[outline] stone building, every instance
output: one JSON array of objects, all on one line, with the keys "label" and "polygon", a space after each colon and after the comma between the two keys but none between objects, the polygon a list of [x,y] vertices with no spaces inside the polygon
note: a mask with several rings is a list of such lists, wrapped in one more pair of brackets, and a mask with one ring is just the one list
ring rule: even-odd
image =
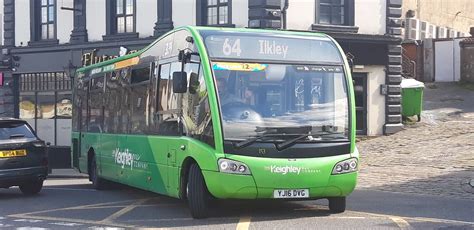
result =
[{"label": "stone building", "polygon": [[260,0],[60,0],[4,0],[0,12],[4,14],[0,70],[5,82],[0,88],[0,113],[4,116],[13,116],[27,119],[40,137],[50,142],[63,162],[69,156],[71,120],[71,72],[76,68],[119,55],[120,51],[129,52],[142,48],[167,31],[180,26],[193,25],[299,30],[328,33],[336,39],[353,62],[354,82],[356,90],[357,129],[359,135],[380,135],[394,133],[401,129],[400,98],[401,64],[402,0]]},{"label": "stone building", "polygon": [[[428,0],[430,1],[422,0],[403,0],[402,13],[402,18],[412,18],[417,19],[424,23],[421,26],[426,29],[428,34],[435,32],[433,35],[437,38],[443,38],[464,37],[469,36],[469,30],[472,25],[474,25],[474,4],[472,0]],[[430,37],[427,34],[426,37]],[[420,39],[424,39],[422,36]]]}]

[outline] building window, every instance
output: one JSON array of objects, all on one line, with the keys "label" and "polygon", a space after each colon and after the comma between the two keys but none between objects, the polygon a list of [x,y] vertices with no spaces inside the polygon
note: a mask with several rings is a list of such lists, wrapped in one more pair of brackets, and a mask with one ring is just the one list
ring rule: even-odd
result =
[{"label": "building window", "polygon": [[116,20],[116,33],[130,33],[135,32],[135,8],[136,4],[135,0],[116,0],[116,12],[115,16]]},{"label": "building window", "polygon": [[103,37],[104,40],[116,40],[131,39],[138,38],[138,33],[136,33],[136,0],[106,0],[106,33]]},{"label": "building window", "polygon": [[347,22],[346,18],[347,14],[345,13],[346,11],[346,5],[347,7],[345,0],[320,0],[319,3],[319,23],[322,24],[345,25]]},{"label": "building window", "polygon": [[46,44],[50,45],[58,43],[57,37],[56,26],[57,19],[56,6],[56,0],[30,0],[31,11],[30,20],[31,29],[30,32],[30,39],[29,45],[44,45]]},{"label": "building window", "polygon": [[315,0],[316,6],[315,24],[312,25],[312,29],[317,31],[324,32],[335,32],[354,33],[358,33],[358,27],[354,26],[354,0]]},{"label": "building window", "polygon": [[337,25],[354,26],[354,0],[316,0],[316,23],[323,25]]},{"label": "building window", "polygon": [[229,24],[229,1],[227,0],[208,0],[206,8],[207,8],[207,25],[214,25]]},{"label": "building window", "polygon": [[55,0],[41,0],[41,20],[40,24],[41,30],[41,39],[43,40],[54,39],[55,37],[55,17],[56,13]]},{"label": "building window", "polygon": [[56,10],[56,0],[30,0],[30,4],[32,11],[30,11],[32,14],[30,18],[31,19],[30,24],[32,28],[30,32],[31,38],[30,44],[42,44],[57,43],[56,34],[56,23],[57,19]]},{"label": "building window", "polygon": [[197,7],[197,25],[221,26],[233,26],[231,21],[231,12],[232,0],[196,0],[196,4],[202,7]]}]

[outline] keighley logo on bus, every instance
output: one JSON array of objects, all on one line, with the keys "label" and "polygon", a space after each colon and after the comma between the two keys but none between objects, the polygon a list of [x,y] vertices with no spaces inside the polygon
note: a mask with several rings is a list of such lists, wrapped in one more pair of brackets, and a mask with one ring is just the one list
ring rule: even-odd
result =
[{"label": "keighley logo on bus", "polygon": [[139,161],[141,157],[140,154],[131,153],[128,148],[123,151],[119,151],[121,149],[117,148],[112,152],[116,164],[120,165],[123,170],[126,167],[130,167],[131,171],[134,168],[148,169],[148,164],[144,162]]},{"label": "keighley logo on bus", "polygon": [[270,166],[265,166],[264,168],[272,173],[280,174],[284,175],[289,174],[295,174],[299,175],[301,173],[320,173],[320,170],[318,169],[312,169],[304,167],[292,166],[280,166],[272,165]]}]

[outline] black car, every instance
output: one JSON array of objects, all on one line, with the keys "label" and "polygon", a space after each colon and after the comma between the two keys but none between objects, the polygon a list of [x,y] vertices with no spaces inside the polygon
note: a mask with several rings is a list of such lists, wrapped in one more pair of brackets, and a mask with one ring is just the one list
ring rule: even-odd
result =
[{"label": "black car", "polygon": [[12,118],[0,118],[0,188],[8,188],[17,185],[24,194],[31,195],[39,193],[48,174],[48,163],[47,144],[38,138],[32,129],[26,121]]}]

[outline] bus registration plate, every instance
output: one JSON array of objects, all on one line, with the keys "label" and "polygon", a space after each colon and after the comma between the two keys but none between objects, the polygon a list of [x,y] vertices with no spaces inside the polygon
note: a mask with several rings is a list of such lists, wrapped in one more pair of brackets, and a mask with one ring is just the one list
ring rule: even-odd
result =
[{"label": "bus registration plate", "polygon": [[307,189],[277,189],[279,190],[274,190],[273,197],[276,198],[308,198],[309,196],[309,190]]}]

